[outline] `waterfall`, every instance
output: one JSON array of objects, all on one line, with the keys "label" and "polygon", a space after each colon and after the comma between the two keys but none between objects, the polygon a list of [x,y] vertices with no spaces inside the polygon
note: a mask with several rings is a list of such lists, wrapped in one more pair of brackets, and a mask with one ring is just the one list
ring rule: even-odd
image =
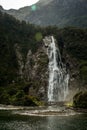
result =
[{"label": "waterfall", "polygon": [[45,37],[44,41],[46,46],[48,47],[48,51],[49,65],[49,77],[48,92],[48,102],[56,102],[65,101],[66,97],[68,93],[68,89],[69,75],[66,69],[66,65],[63,64],[61,59],[61,55],[58,47],[55,42],[55,40],[53,36],[49,36],[51,37]]}]

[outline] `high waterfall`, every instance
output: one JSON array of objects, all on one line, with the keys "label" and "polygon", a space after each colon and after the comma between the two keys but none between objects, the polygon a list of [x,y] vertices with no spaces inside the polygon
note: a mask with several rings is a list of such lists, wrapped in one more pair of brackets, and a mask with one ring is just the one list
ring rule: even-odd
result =
[{"label": "high waterfall", "polygon": [[48,50],[47,55],[48,53],[49,63],[49,79],[48,83],[49,81],[48,86],[48,102],[58,102],[65,101],[66,97],[68,94],[68,89],[69,75],[66,69],[66,65],[64,64],[63,63],[61,59],[61,55],[59,49],[57,44],[56,46],[55,40],[53,36],[48,36],[50,37],[45,37],[44,42],[48,49],[46,50]]}]

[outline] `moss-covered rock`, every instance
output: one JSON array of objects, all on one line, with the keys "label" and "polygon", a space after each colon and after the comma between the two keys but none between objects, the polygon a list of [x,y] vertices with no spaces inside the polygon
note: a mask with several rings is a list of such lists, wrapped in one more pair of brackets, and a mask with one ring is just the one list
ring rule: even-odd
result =
[{"label": "moss-covered rock", "polygon": [[[0,88],[0,104],[12,105],[19,106],[42,106],[43,105],[43,101],[42,103],[39,98],[36,96],[29,95],[29,93],[26,93],[25,89],[26,87],[26,83],[24,86],[24,83],[22,87],[22,85],[20,86],[16,84],[15,85],[11,85],[8,87],[5,88],[7,89]],[[29,87],[28,85],[27,87]],[[31,85],[30,87],[32,87]]]},{"label": "moss-covered rock", "polygon": [[73,103],[74,107],[82,108],[86,108],[87,110],[87,91],[85,92],[80,92],[75,95],[73,99]]}]

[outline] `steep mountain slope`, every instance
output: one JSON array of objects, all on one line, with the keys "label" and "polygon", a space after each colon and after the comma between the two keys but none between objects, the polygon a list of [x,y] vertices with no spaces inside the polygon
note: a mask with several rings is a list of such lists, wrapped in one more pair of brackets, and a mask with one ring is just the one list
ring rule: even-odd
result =
[{"label": "steep mountain slope", "polygon": [[48,57],[46,53],[47,46],[46,48],[43,42],[43,39],[45,36],[54,35],[57,41],[56,41],[59,46],[64,64],[68,67],[70,75],[70,82],[69,86],[73,94],[73,88],[76,91],[77,88],[82,89],[86,89],[87,85],[87,29],[69,28],[59,29],[56,27],[44,27],[42,28],[31,24],[27,24],[23,21],[21,22],[17,20],[11,16],[0,12],[0,103],[19,105],[31,105],[33,99],[35,103],[36,101],[37,103],[36,98],[39,98],[41,100],[47,101],[47,97],[48,75]]},{"label": "steep mountain slope", "polygon": [[43,0],[39,2],[34,6],[29,7],[25,7],[18,10],[8,10],[7,13],[11,14],[17,18],[21,20],[27,20],[25,21],[29,22],[39,25],[45,25],[43,26],[50,25],[58,25],[59,27],[70,26],[87,27],[87,0],[51,0],[45,1],[47,0]]}]

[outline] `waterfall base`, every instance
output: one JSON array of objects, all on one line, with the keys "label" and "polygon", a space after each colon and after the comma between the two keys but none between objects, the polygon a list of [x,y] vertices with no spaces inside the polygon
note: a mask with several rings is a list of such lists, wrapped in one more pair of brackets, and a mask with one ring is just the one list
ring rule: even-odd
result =
[{"label": "waterfall base", "polygon": [[49,107],[50,106],[54,105],[61,106],[66,106],[64,105],[68,102],[64,102],[62,101],[60,102],[49,102],[47,103]]},{"label": "waterfall base", "polygon": [[64,107],[56,106],[58,105],[52,105],[54,106],[42,107],[32,110],[27,110],[15,112],[14,114],[24,115],[27,116],[25,115],[30,116],[68,116],[77,114],[77,112],[76,112],[72,109]]}]

